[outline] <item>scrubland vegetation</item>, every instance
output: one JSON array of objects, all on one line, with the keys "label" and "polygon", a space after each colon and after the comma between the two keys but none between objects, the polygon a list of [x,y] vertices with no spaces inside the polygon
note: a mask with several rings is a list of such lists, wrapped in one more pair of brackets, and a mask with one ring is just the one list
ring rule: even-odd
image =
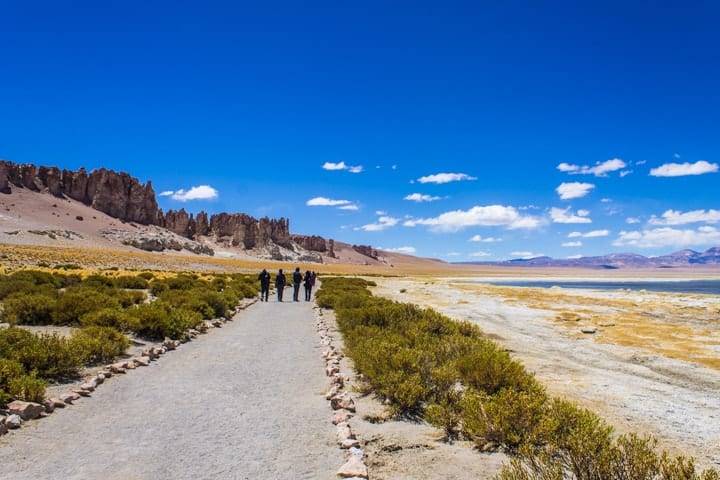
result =
[{"label": "scrubland vegetation", "polygon": [[472,440],[482,449],[502,448],[513,455],[513,459],[496,478],[500,480],[626,480],[718,480],[720,475],[715,469],[697,472],[692,459],[671,456],[658,450],[655,439],[634,434],[616,435],[612,427],[594,413],[562,399],[551,397],[537,380],[497,344],[485,338],[479,328],[467,322],[456,322],[432,310],[372,296],[367,287],[374,284],[361,278],[322,278],[322,286],[317,295],[318,306],[335,309],[338,326],[344,337],[345,350],[366,382],[369,389],[389,403],[395,415],[425,420],[443,429],[448,440],[462,437]]},{"label": "scrubland vegetation", "polygon": [[[0,277],[0,321],[11,325],[0,330],[0,405],[12,400],[42,401],[47,382],[67,380],[77,376],[83,367],[106,363],[124,354],[130,344],[129,335],[150,340],[182,339],[187,331],[205,320],[226,316],[244,298],[252,298],[258,294],[254,277],[241,274],[213,274],[207,275],[142,272],[131,274],[114,269],[87,273],[81,269],[63,268],[52,271],[36,270],[21,270]],[[72,326],[70,337],[53,334],[34,334],[21,326]]]}]

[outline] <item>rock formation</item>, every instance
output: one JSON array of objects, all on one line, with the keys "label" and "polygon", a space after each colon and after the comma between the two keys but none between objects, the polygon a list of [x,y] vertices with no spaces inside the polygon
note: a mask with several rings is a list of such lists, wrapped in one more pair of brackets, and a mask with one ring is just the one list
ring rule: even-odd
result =
[{"label": "rock formation", "polygon": [[258,219],[242,213],[222,213],[213,215],[208,218],[208,214],[204,212],[199,212],[196,218],[182,209],[178,211],[169,211],[165,214],[159,213],[159,225],[180,235],[190,238],[198,236],[213,237],[217,243],[247,249],[270,246],[274,244],[288,248],[292,247],[292,239],[289,230],[289,220],[282,218],[276,220],[265,217]]},{"label": "rock formation", "polygon": [[361,254],[377,260],[378,256],[378,252],[370,246],[364,245],[352,245],[352,249]]},{"label": "rock formation", "polygon": [[57,167],[37,167],[31,164],[20,165],[5,161],[0,161],[0,192],[11,193],[11,185],[36,191],[46,191],[57,196],[64,196],[81,202],[109,215],[124,221],[131,221],[143,224],[157,224],[158,208],[151,182],[143,185],[135,178],[126,173],[116,172],[102,168],[93,171],[89,174],[82,168],[76,172],[65,170],[61,173]]},{"label": "rock formation", "polygon": [[322,237],[318,236],[291,235],[291,240],[299,246],[304,249],[309,251],[318,252],[324,252],[328,251],[327,244],[326,240]]}]

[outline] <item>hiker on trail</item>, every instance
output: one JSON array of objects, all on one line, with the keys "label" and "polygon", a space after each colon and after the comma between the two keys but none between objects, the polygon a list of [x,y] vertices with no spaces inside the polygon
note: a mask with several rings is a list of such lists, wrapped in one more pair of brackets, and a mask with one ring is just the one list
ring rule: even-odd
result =
[{"label": "hiker on trail", "polygon": [[303,277],[299,267],[297,267],[293,273],[293,301],[299,301],[299,293],[300,285],[303,279]]},{"label": "hiker on trail", "polygon": [[281,268],[276,275],[275,280],[275,286],[277,290],[278,300],[280,302],[282,302],[284,289],[286,284],[286,278]]},{"label": "hiker on trail", "polygon": [[268,301],[269,290],[271,278],[271,276],[267,270],[263,269],[258,276],[258,281],[259,279],[261,289],[260,293],[260,297],[261,301]]},{"label": "hiker on trail", "polygon": [[305,301],[311,301],[311,292],[315,282],[315,276],[314,272],[307,270],[304,277],[305,297]]}]

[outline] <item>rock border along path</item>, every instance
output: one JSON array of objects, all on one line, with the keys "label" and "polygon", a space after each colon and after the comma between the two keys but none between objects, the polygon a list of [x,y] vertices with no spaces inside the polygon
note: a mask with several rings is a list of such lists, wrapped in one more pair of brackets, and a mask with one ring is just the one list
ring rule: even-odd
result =
[{"label": "rock border along path", "polygon": [[[104,480],[169,478],[178,479],[337,479],[342,458],[335,438],[341,427],[333,427],[326,398],[327,382],[320,352],[329,347],[331,339],[322,337],[319,343],[314,328],[313,302],[258,302],[212,333],[185,344],[159,362],[145,362],[148,366],[123,377],[107,379],[102,387],[87,393],[95,399],[82,398],[61,414],[27,423],[23,428],[0,438],[0,456],[4,459],[0,479],[16,480],[54,478],[75,479],[100,478]],[[355,448],[357,443],[348,427],[344,445]],[[362,462],[362,452],[355,449],[350,457],[351,462]],[[333,382],[343,378],[338,372],[330,374]]]}]

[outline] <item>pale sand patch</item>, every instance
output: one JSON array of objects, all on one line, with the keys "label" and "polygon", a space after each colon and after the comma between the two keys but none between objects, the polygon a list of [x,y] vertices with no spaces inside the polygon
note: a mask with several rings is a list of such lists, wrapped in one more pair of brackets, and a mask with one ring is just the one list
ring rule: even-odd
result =
[{"label": "pale sand patch", "polygon": [[[717,363],[720,332],[717,297],[679,294],[638,293],[559,289],[530,289],[452,283],[456,279],[428,278],[373,278],[378,284],[374,294],[435,309],[454,319],[471,321],[504,346],[546,385],[550,393],[568,398],[599,413],[621,432],[633,431],[657,435],[662,447],[674,453],[694,456],[699,467],[720,466],[720,371]],[[595,325],[598,333],[590,335],[580,333],[580,326]],[[565,317],[579,317],[576,322]]]}]

